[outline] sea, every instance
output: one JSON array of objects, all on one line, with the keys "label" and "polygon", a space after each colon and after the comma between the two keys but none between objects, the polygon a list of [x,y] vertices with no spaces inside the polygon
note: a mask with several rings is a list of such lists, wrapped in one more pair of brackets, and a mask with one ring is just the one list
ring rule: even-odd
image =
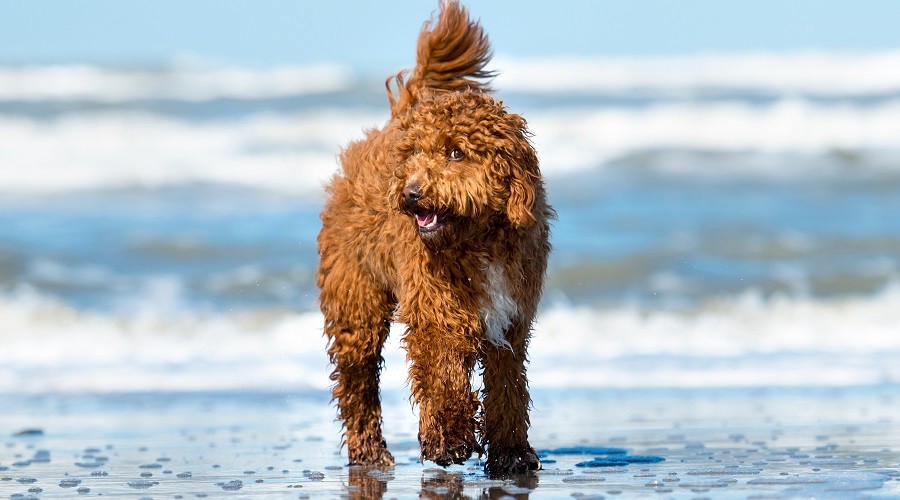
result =
[{"label": "sea", "polygon": [[[667,390],[895,386],[900,379],[900,51],[705,54],[677,56],[525,59],[496,58],[494,88],[507,107],[527,118],[549,194],[558,216],[552,227],[553,252],[528,358],[531,388],[548,395],[557,390]],[[337,171],[340,148],[389,118],[383,80],[398,67],[379,74],[331,65],[256,68],[178,60],[157,66],[0,65],[0,393],[5,395],[311,391],[326,395],[331,383],[314,278],[324,183]],[[384,388],[406,391],[406,362],[401,343],[403,325],[395,325],[385,352]]]}]

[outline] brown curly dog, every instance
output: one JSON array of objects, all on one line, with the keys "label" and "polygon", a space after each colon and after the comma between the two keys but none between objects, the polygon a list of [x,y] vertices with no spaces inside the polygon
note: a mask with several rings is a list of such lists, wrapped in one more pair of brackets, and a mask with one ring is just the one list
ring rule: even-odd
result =
[{"label": "brown curly dog", "polygon": [[[525,372],[526,348],[541,292],[550,247],[548,220],[553,217],[524,118],[508,112],[482,80],[493,75],[483,69],[491,57],[489,43],[479,24],[469,20],[466,10],[453,0],[442,3],[437,23],[425,25],[418,39],[417,64],[412,73],[402,72],[386,81],[392,116],[382,129],[368,131],[364,140],[352,142],[341,154],[342,170],[331,180],[318,241],[320,259],[317,279],[333,371],[334,393],[351,464],[393,465],[393,459],[383,438],[378,380],[382,361],[381,353],[392,319],[407,326],[403,342],[410,364],[411,397],[420,408],[419,439],[422,457],[443,466],[464,462],[474,452],[487,452],[486,472],[493,477],[525,472],[541,466],[528,438],[530,400]],[[482,367],[483,387],[481,401],[469,382],[477,362]]]}]

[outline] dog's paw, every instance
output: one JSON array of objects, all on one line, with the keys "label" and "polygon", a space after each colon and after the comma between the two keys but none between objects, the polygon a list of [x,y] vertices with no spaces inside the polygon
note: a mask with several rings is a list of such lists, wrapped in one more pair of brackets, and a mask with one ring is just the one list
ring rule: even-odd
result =
[{"label": "dog's paw", "polygon": [[444,467],[454,464],[462,464],[476,451],[481,452],[479,447],[476,442],[474,444],[461,441],[453,445],[437,446],[429,446],[427,442],[422,442],[422,459],[432,461],[438,465]]},{"label": "dog's paw", "polygon": [[367,463],[371,465],[383,467],[391,467],[395,465],[395,460],[391,453],[386,450],[381,450],[383,451]]},{"label": "dog's paw", "polygon": [[525,474],[532,471],[540,470],[541,464],[534,449],[531,448],[517,450],[513,449],[503,450],[488,450],[488,457],[485,466],[485,471],[488,476],[492,478],[500,478]]},{"label": "dog's paw", "polygon": [[391,467],[395,465],[395,462],[392,454],[385,450],[381,453],[375,455],[355,457],[349,460],[349,465],[360,465],[382,467]]},{"label": "dog's paw", "polygon": [[459,448],[452,450],[444,450],[435,454],[434,456],[423,456],[423,459],[432,461],[442,467],[446,467],[452,464],[463,464],[471,455],[471,450]]},{"label": "dog's paw", "polygon": [[349,465],[368,465],[382,467],[390,467],[395,465],[394,458],[387,448],[386,444],[383,440],[380,445],[372,446],[365,446],[349,450]]},{"label": "dog's paw", "polygon": [[423,448],[422,455],[422,459],[432,461],[442,467],[446,467],[452,464],[462,464],[472,455],[473,447],[464,444],[454,447],[450,447],[442,449],[433,449],[426,452]]}]

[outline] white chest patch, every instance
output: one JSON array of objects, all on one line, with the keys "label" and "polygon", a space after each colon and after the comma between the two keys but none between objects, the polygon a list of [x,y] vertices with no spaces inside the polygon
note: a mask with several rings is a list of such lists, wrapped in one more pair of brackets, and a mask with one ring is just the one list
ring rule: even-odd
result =
[{"label": "white chest patch", "polygon": [[513,321],[519,314],[518,306],[509,293],[507,280],[502,266],[492,262],[487,264],[484,271],[484,287],[487,297],[481,301],[481,316],[485,326],[487,339],[493,344],[499,347],[511,347],[504,334]]}]

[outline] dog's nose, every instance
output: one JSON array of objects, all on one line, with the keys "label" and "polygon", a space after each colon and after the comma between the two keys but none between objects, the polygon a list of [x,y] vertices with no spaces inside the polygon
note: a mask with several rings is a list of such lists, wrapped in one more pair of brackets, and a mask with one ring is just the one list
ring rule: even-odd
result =
[{"label": "dog's nose", "polygon": [[422,198],[419,184],[411,183],[405,187],[402,191],[402,195],[404,203],[408,205],[414,205]]}]

